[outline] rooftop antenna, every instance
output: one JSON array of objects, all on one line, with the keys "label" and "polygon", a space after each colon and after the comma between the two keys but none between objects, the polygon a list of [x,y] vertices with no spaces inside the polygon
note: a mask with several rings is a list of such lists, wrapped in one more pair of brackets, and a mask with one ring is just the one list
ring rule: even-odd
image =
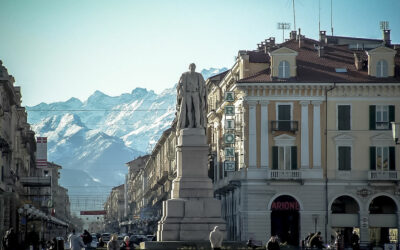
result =
[{"label": "rooftop antenna", "polygon": [[333,0],[331,0],[331,34],[333,37],[333,2],[332,4]]},{"label": "rooftop antenna", "polygon": [[320,33],[321,29],[320,26],[320,22],[321,24],[320,19],[320,10],[321,12],[320,4],[320,0],[319,1],[319,35]]},{"label": "rooftop antenna", "polygon": [[294,0],[292,0],[293,10],[294,24],[294,30],[296,30],[295,14],[295,4]]},{"label": "rooftop antenna", "polygon": [[279,22],[277,25],[277,28],[283,30],[283,42],[285,42],[284,36],[284,32],[285,30],[289,30],[290,28],[290,23]]},{"label": "rooftop antenna", "polygon": [[380,21],[380,29],[383,30],[388,30],[389,28],[389,22],[387,21]]}]

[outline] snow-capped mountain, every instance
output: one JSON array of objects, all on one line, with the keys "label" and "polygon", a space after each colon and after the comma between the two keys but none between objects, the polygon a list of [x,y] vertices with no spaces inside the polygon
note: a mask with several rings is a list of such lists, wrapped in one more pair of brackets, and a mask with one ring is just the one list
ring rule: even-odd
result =
[{"label": "snow-capped mountain", "polygon": [[[127,170],[125,163],[139,156],[151,151],[164,130],[170,126],[175,116],[176,90],[173,86],[159,94],[144,88],[136,88],[130,93],[124,93],[118,96],[109,96],[99,91],[95,91],[87,100],[83,102],[76,98],[72,98],[64,102],[42,103],[32,107],[27,107],[28,115],[28,120],[37,136],[48,136],[48,160],[63,166],[60,183],[65,186],[87,186],[106,185],[115,186],[123,183],[125,174]],[[212,68],[201,71],[205,79],[226,70],[226,68],[219,69]]]}]

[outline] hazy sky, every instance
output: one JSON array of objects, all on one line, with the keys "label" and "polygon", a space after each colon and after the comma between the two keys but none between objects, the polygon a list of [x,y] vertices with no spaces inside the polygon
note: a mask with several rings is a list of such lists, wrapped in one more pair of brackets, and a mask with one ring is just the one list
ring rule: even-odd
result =
[{"label": "hazy sky", "polygon": [[[276,37],[277,42],[282,42],[282,31],[277,30],[277,22],[290,22],[293,29],[293,17],[292,0],[203,0],[199,1],[185,0],[140,0],[66,0],[62,1],[46,0],[0,0],[0,59],[16,79],[16,84],[22,87],[23,105],[35,105],[41,102],[65,101],[71,97],[77,97],[83,101],[97,89],[111,96],[130,92],[136,87],[143,87],[160,92],[166,88],[172,87],[191,62],[196,62],[198,70],[211,67],[231,67],[239,49],[256,49],[257,43],[272,36]],[[382,33],[379,27],[379,21],[389,21],[393,43],[400,43],[400,0],[333,0],[333,19],[334,35],[373,38],[382,38]],[[318,0],[295,0],[296,18],[296,28],[301,28],[303,34],[314,39],[318,38]],[[321,30],[326,30],[330,35],[330,0],[320,0],[321,10]]]}]

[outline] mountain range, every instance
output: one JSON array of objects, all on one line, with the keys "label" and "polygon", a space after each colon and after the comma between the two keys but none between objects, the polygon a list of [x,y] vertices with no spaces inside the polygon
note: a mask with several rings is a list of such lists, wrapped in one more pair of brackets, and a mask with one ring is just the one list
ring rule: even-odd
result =
[{"label": "mountain range", "polygon": [[[130,93],[124,93],[118,96],[109,96],[97,90],[85,102],[75,98],[71,98],[65,102],[41,103],[35,106],[27,107],[28,120],[37,136],[43,136],[48,138],[48,160],[62,166],[60,184],[69,189],[70,195],[77,195],[104,192],[109,193],[110,188],[123,183],[128,169],[125,164],[139,156],[150,152],[164,130],[170,126],[175,116],[176,94],[176,86],[165,90],[159,94],[144,88],[136,88]],[[205,79],[211,76],[227,70],[226,68],[211,68],[200,71]]]}]

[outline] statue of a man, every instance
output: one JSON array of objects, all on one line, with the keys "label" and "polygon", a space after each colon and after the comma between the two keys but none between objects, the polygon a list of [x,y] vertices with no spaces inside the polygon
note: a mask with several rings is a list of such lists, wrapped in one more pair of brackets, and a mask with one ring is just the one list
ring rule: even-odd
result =
[{"label": "statue of a man", "polygon": [[195,72],[196,65],[193,63],[189,65],[190,71],[183,73],[179,81],[177,88],[177,114],[178,118],[177,129],[190,128],[205,128],[207,122],[206,118],[207,96],[205,82],[203,76],[199,73]]}]

